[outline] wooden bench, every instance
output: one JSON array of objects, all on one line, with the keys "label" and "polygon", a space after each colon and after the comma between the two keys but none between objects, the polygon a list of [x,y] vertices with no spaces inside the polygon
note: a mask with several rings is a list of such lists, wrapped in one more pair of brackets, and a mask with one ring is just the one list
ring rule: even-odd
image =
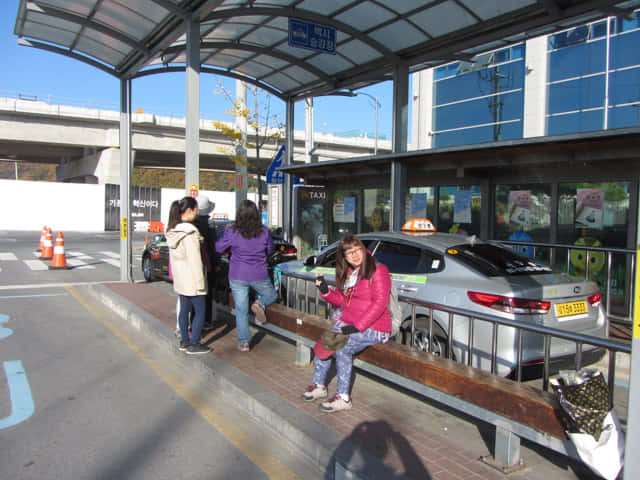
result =
[{"label": "wooden bench", "polygon": [[[522,464],[520,457],[520,436],[571,457],[578,458],[567,438],[559,416],[560,408],[553,394],[471,367],[393,342],[369,347],[357,356],[356,366],[475,417],[496,426],[494,457],[483,459],[504,472],[516,471]],[[264,327],[277,333],[290,332],[289,337],[297,341],[297,362],[311,361],[311,347],[320,337],[323,331],[331,327],[331,322],[319,316],[307,314],[280,304],[273,304],[267,310],[269,322]]]}]

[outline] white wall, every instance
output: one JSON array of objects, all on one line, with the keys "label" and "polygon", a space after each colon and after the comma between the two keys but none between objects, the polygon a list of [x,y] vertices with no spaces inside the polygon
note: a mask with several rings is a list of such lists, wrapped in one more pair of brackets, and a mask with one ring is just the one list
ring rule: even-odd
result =
[{"label": "white wall", "polygon": [[[230,220],[235,220],[235,192],[221,192],[204,190],[200,190],[200,194],[207,195],[210,201],[215,202],[215,208],[212,214],[226,214]],[[173,201],[178,200],[185,196],[185,189],[175,189],[163,188],[161,195],[161,220],[165,225],[167,224],[170,206]],[[257,203],[258,196],[257,193],[248,193],[248,199]]]},{"label": "white wall", "polygon": [[30,230],[41,231],[44,226],[50,227],[54,232],[63,231],[104,231],[105,215],[105,192],[104,185],[43,182],[12,180],[0,180],[0,230]]},{"label": "white wall", "polygon": [[[104,231],[105,215],[105,185],[6,180],[0,180],[0,230],[14,230],[41,231],[44,225],[55,231],[81,231],[85,232]],[[235,192],[220,192],[201,190],[215,205],[214,213],[227,214],[230,220],[235,219]],[[185,189],[175,189],[163,188],[161,194],[161,221],[166,225],[171,203],[185,195]],[[257,203],[257,194],[249,194],[248,198]]]}]

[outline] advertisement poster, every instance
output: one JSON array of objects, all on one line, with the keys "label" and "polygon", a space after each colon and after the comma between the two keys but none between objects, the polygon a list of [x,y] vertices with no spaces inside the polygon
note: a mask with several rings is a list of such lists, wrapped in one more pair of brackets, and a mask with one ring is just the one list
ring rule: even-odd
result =
[{"label": "advertisement poster", "polygon": [[530,225],[531,201],[531,191],[529,190],[514,191],[509,192],[508,213],[508,221],[511,225],[520,226]]},{"label": "advertisement poster", "polygon": [[408,194],[405,199],[405,219],[420,218],[426,218],[427,212],[427,193],[416,193],[414,194]]},{"label": "advertisement poster", "polygon": [[471,223],[471,206],[472,194],[471,190],[465,190],[463,191],[459,191],[455,193],[454,206],[454,223]]},{"label": "advertisement poster", "polygon": [[334,205],[333,211],[334,222],[347,223],[355,223],[355,197],[345,197],[342,199],[338,199]]},{"label": "advertisement poster", "polygon": [[577,189],[575,223],[580,226],[597,229],[602,229],[604,191],[601,189]]}]

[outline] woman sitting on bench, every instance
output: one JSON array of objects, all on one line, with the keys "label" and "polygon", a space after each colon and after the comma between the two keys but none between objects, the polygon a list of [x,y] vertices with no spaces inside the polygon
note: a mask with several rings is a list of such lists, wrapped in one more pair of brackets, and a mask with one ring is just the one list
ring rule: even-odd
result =
[{"label": "woman sitting on bench", "polygon": [[333,399],[321,403],[320,409],[328,413],[351,409],[352,405],[349,393],[353,364],[353,356],[371,345],[388,341],[391,330],[391,318],[388,308],[391,286],[391,278],[387,267],[374,259],[356,235],[348,234],[342,238],[337,249],[336,260],[336,289],[330,289],[323,277],[319,276],[315,282],[320,291],[322,298],[337,308],[332,318],[336,324],[329,331],[333,333],[325,336],[313,347],[316,355],[313,382],[302,395],[302,399],[309,402],[328,396],[326,379],[331,363],[331,358],[335,353],[337,376],[337,392]]}]

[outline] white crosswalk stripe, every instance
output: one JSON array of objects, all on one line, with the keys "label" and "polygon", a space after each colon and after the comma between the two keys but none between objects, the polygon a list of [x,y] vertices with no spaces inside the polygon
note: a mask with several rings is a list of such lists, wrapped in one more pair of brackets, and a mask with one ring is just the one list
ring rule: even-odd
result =
[{"label": "white crosswalk stripe", "polygon": [[38,260],[24,260],[24,263],[32,270],[48,270],[48,265],[43,262],[44,261]]},{"label": "white crosswalk stripe", "polygon": [[118,268],[120,267],[120,261],[118,258],[117,260],[112,258],[103,258],[102,261],[109,264],[114,266]]},{"label": "white crosswalk stripe", "polygon": [[100,251],[102,252],[97,252],[99,253],[115,259],[120,259],[120,254],[118,253],[107,251]]},{"label": "white crosswalk stripe", "polygon": [[70,258],[72,259],[67,259],[67,264],[71,266],[75,269],[95,269],[95,266],[86,264],[85,262],[76,258]]},{"label": "white crosswalk stripe", "polygon": [[14,253],[8,252],[0,252],[0,261],[14,261],[18,260]]}]

